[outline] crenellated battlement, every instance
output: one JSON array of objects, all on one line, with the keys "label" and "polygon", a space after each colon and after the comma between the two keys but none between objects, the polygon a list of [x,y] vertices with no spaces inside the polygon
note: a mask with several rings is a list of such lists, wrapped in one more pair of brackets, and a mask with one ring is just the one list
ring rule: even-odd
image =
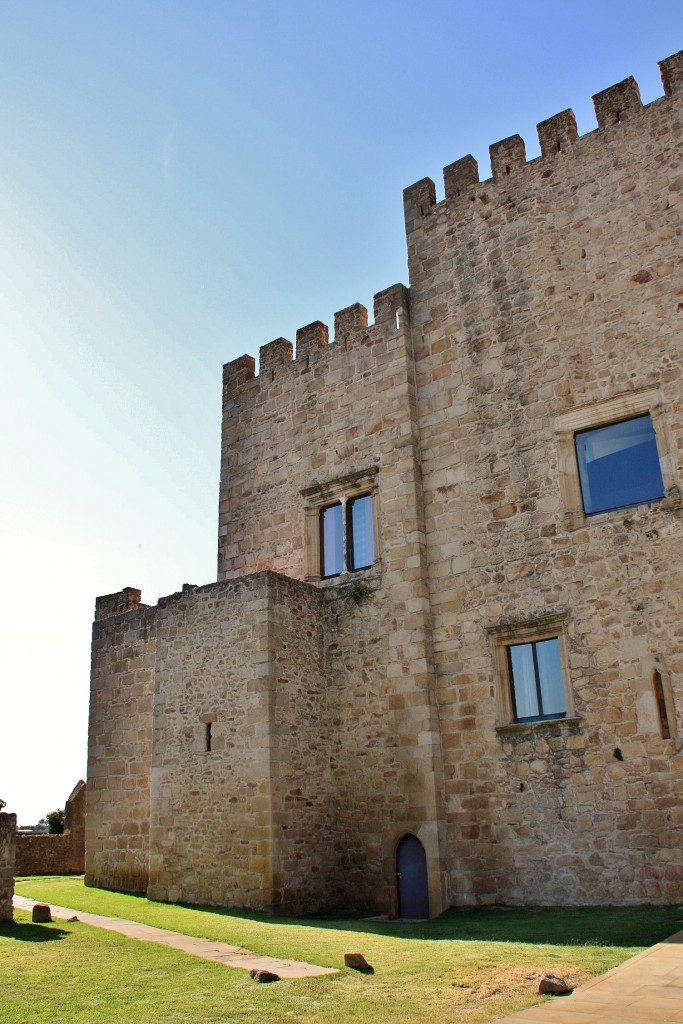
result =
[{"label": "crenellated battlement", "polygon": [[223,368],[223,382],[226,393],[234,393],[252,380],[275,381],[286,370],[291,367],[307,369],[311,360],[322,350],[349,350],[392,332],[409,327],[409,291],[403,284],[396,284],[375,294],[373,302],[374,323],[369,325],[368,310],[362,304],[356,303],[336,312],[334,318],[334,342],[330,344],[328,326],[318,320],[296,331],[296,354],[293,343],[284,338],[279,338],[259,348],[259,372],[256,376],[256,363],[253,357],[245,355],[225,364]]},{"label": "crenellated battlement", "polygon": [[[532,164],[552,159],[558,154],[569,152],[581,138],[578,133],[575,116],[569,108],[536,125],[542,157],[527,162],[524,140],[517,134],[492,144],[489,148],[491,167],[491,180],[495,185],[511,182]],[[643,106],[638,86],[634,78],[630,77],[594,95],[593,100],[598,132],[588,133],[601,142],[607,129],[630,121],[654,104]],[[437,202],[434,182],[429,178],[424,178],[404,190],[405,231],[409,234],[421,225],[424,217],[441,204]],[[459,199],[480,183],[477,161],[469,154],[450,165],[443,170],[445,203]],[[658,63],[665,94],[656,103],[683,93],[683,50]]]}]

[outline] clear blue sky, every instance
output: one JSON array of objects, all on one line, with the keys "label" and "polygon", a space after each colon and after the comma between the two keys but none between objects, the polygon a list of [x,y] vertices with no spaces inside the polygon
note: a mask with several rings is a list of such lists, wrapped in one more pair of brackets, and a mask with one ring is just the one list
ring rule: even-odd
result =
[{"label": "clear blue sky", "polygon": [[595,129],[590,95],[632,74],[646,102],[663,94],[656,62],[683,47],[682,1],[465,2],[386,0],[222,0],[0,0],[0,347],[2,589],[0,612],[0,794],[26,824],[61,804],[85,769],[90,629],[95,595],[137,585],[149,604],[183,584],[215,580],[221,364],[319,318],[331,324],[334,311],[359,300],[371,308],[373,292],[406,278],[401,189],[426,175],[440,183],[441,167],[470,152],[479,160],[481,178],[489,176],[488,144],[515,133],[523,135],[530,157],[538,154],[535,123],[567,107],[574,108],[582,134]]}]

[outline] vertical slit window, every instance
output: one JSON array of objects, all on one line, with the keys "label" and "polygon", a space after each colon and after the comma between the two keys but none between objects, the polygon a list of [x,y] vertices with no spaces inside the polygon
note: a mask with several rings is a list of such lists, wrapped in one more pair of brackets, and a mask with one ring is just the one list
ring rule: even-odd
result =
[{"label": "vertical slit window", "polygon": [[321,509],[320,516],[320,553],[321,577],[326,578],[341,574],[343,570],[343,516],[341,503],[337,503]]},{"label": "vertical slit window", "polygon": [[659,671],[655,670],[653,674],[653,685],[659,718],[661,735],[663,739],[671,739],[671,732],[666,704],[662,678]]},{"label": "vertical slit window", "polygon": [[211,752],[212,746],[212,723],[205,723],[205,748],[206,752]]},{"label": "vertical slit window", "polygon": [[357,570],[371,566],[374,560],[374,532],[371,495],[367,494],[349,500],[347,504],[347,527],[348,567],[350,571]]}]

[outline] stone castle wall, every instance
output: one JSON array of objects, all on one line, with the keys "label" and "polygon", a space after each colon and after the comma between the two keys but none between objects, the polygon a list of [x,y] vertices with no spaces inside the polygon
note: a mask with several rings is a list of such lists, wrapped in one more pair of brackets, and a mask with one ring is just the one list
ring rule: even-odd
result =
[{"label": "stone castle wall", "polygon": [[[441,760],[434,699],[430,617],[426,579],[424,529],[409,304],[406,290],[399,284],[374,296],[374,325],[368,326],[366,310],[357,304],[335,315],[335,343],[327,344],[327,328],[317,323],[297,332],[296,359],[283,339],[261,349],[258,377],[253,377],[254,363],[245,357],[225,366],[219,574],[251,573],[266,565],[324,588],[330,612],[326,672],[332,721],[331,751],[336,770],[330,798],[336,809],[335,860],[346,900],[363,898],[395,909],[394,855],[386,850],[406,832],[422,833],[431,867],[434,909],[443,907]],[[377,528],[376,562],[371,569],[321,582],[317,558],[319,508],[361,486],[372,491]],[[355,581],[372,593],[359,603],[343,589]]]},{"label": "stone castle wall", "polygon": [[[683,643],[680,491],[683,438],[681,241],[683,234],[683,60],[663,62],[668,95],[643,109],[631,80],[595,97],[600,128],[578,139],[570,111],[539,126],[543,157],[526,164],[521,138],[492,146],[493,180],[479,183],[470,157],[445,170],[446,199],[435,206],[431,181],[406,190],[412,324],[415,341],[430,588],[446,781],[452,886],[461,899],[538,903],[672,901],[682,896],[683,815],[680,807]],[[634,409],[653,415],[666,490],[664,501],[586,517],[573,499],[576,468],[564,442],[575,423],[624,418]],[[512,726],[502,715],[491,628],[537,620],[547,615],[563,615],[576,721]],[[658,671],[667,690],[672,738],[663,739],[652,684]]]},{"label": "stone castle wall", "polygon": [[156,610],[139,605],[140,592],[128,588],[120,593],[98,598],[93,629],[86,818],[86,883],[133,892],[145,891],[148,883],[149,856],[150,779],[152,751],[152,720],[156,642]]},{"label": "stone castle wall", "polygon": [[11,921],[13,917],[12,903],[14,894],[16,814],[3,813],[0,816],[0,921]]},{"label": "stone castle wall", "polygon": [[269,648],[267,575],[204,587],[195,592],[164,599],[159,605],[157,663],[158,688],[154,716],[154,739],[150,873],[150,896],[157,899],[249,906],[272,905],[272,833],[270,809],[270,717],[272,652]]},{"label": "stone castle wall", "polygon": [[[683,899],[681,781],[683,692],[681,467],[683,408],[680,368],[683,54],[662,62],[665,96],[643,108],[632,79],[595,96],[598,130],[580,139],[570,110],[539,124],[542,157],[527,163],[517,136],[491,147],[492,180],[481,182],[471,156],[446,168],[444,201],[427,178],[404,193],[411,291],[397,285],[375,296],[374,325],[358,304],[336,314],[334,345],[320,322],[298,331],[296,349],[283,338],[261,348],[258,377],[248,355],[225,366],[217,583],[175,595],[146,610],[132,589],[100,600],[94,635],[90,758],[96,784],[88,804],[89,878],[103,884],[144,889],[148,851],[150,894],[153,898],[260,907],[291,912],[356,906],[397,913],[396,848],[405,833],[417,835],[426,850],[431,914],[455,903],[496,902],[541,904],[667,902]],[[583,515],[573,449],[575,430],[647,413],[655,427],[665,498],[592,516]],[[562,651],[567,717],[560,720],[515,723],[506,666],[507,644],[556,635]],[[363,493],[372,494],[376,549],[373,566],[325,580],[320,574],[319,514],[322,507]]]}]

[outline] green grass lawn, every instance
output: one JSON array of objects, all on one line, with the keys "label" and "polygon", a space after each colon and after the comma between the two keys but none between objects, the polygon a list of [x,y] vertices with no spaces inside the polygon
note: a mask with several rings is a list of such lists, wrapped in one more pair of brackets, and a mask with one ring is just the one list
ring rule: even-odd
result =
[{"label": "green grass lawn", "polygon": [[15,923],[0,926],[0,975],[4,1024],[40,1024],[60,1020],[83,1024],[155,1024],[159,1022],[277,1022],[411,1024],[428,1013],[431,1024],[490,1021],[535,1002],[534,981],[543,969],[550,969],[576,984],[619,963],[642,948],[683,928],[683,908],[642,908],[540,909],[480,908],[450,911],[435,921],[413,924],[328,918],[282,919],[259,914],[148,903],[144,898],[86,888],[75,878],[35,878],[16,883],[16,893],[46,902],[129,919],[246,947],[256,952],[342,968],[345,951],[361,951],[376,970],[371,976],[343,969],[337,975],[258,986],[247,973],[75,923],[56,920],[52,925],[32,925],[27,914],[15,911]]}]

